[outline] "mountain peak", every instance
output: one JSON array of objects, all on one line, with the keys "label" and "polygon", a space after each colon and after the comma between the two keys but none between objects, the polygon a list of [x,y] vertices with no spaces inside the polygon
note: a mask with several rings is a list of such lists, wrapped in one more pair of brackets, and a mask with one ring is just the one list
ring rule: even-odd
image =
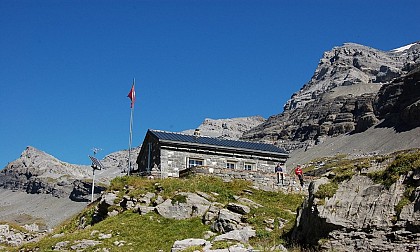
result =
[{"label": "mountain peak", "polygon": [[[337,88],[358,85],[358,89],[362,90],[367,93],[376,93],[382,84],[388,83],[397,78],[410,71],[413,66],[420,61],[418,57],[419,51],[413,49],[420,47],[417,42],[391,51],[383,51],[366,46],[353,43],[345,43],[344,45],[335,47],[324,53],[310,81],[305,84],[298,92],[294,93],[284,106],[285,111],[303,107],[309,102],[319,99],[325,94],[330,93]],[[347,94],[351,94],[355,89],[348,89]]]},{"label": "mountain peak", "polygon": [[25,159],[33,159],[35,160],[40,158],[41,156],[43,160],[48,159],[57,160],[56,158],[32,146],[27,146],[23,152],[21,153],[20,158]]},{"label": "mountain peak", "polygon": [[9,163],[4,170],[16,172],[20,174],[24,174],[29,173],[36,176],[56,178],[60,177],[64,175],[68,175],[75,178],[89,178],[89,171],[83,166],[75,165],[71,164],[61,161],[53,156],[32,146],[27,146],[21,154],[19,158]]}]

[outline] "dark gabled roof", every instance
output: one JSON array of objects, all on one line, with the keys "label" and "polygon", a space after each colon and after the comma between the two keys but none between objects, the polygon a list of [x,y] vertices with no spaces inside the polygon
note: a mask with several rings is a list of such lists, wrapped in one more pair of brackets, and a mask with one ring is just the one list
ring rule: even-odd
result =
[{"label": "dark gabled roof", "polygon": [[242,141],[232,140],[210,137],[202,136],[186,135],[186,134],[170,132],[154,130],[150,130],[148,131],[160,140],[158,141],[164,142],[168,142],[183,143],[191,145],[197,145],[214,146],[232,149],[252,150],[253,151],[273,153],[274,154],[288,156],[287,152],[283,149],[271,144],[267,144],[263,143]]}]

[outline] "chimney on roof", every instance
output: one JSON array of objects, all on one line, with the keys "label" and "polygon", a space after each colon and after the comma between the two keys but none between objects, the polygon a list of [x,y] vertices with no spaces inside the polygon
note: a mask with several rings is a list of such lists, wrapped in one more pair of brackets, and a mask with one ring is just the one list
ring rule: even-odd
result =
[{"label": "chimney on roof", "polygon": [[200,128],[199,130],[198,128],[194,130],[194,136],[196,137],[200,137]]}]

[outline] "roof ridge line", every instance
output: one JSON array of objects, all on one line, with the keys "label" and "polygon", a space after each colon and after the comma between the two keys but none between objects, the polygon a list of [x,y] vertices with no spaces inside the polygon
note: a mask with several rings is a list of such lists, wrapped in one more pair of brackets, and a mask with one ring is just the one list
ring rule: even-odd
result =
[{"label": "roof ridge line", "polygon": [[[266,143],[262,142],[252,141],[243,140],[227,139],[221,139],[218,137],[213,137],[204,135],[200,135],[200,136],[194,136],[196,137],[202,137],[214,139],[223,140],[234,141],[239,142],[250,143],[263,144],[272,145],[278,147],[274,144]],[[150,131],[166,133],[181,135],[188,136],[193,136],[195,135],[189,134],[188,134],[180,132],[174,132],[170,131],[162,130],[149,129]]]}]

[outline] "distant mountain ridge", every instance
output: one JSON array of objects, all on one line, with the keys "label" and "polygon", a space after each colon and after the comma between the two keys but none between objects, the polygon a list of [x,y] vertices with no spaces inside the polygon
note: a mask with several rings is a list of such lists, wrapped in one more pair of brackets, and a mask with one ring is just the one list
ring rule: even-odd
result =
[{"label": "distant mountain ridge", "polygon": [[205,136],[214,137],[221,137],[226,139],[237,140],[246,132],[255,127],[263,123],[266,119],[260,116],[251,116],[249,117],[243,117],[223,119],[213,119],[207,118],[195,129],[186,130],[181,132],[185,134],[194,134],[194,130],[199,129],[201,135]]},{"label": "distant mountain ridge", "polygon": [[[29,145],[22,153],[19,158],[9,163],[4,169],[0,171],[0,188],[18,191],[22,191],[34,194],[48,194],[60,198],[69,198],[75,201],[89,201],[92,175],[92,168],[88,166],[71,164],[59,160],[51,155],[46,153]],[[104,184],[108,184],[110,180],[121,173],[118,168],[106,166],[106,169],[96,172],[96,181]],[[105,188],[96,185],[95,189],[98,193]]]}]

